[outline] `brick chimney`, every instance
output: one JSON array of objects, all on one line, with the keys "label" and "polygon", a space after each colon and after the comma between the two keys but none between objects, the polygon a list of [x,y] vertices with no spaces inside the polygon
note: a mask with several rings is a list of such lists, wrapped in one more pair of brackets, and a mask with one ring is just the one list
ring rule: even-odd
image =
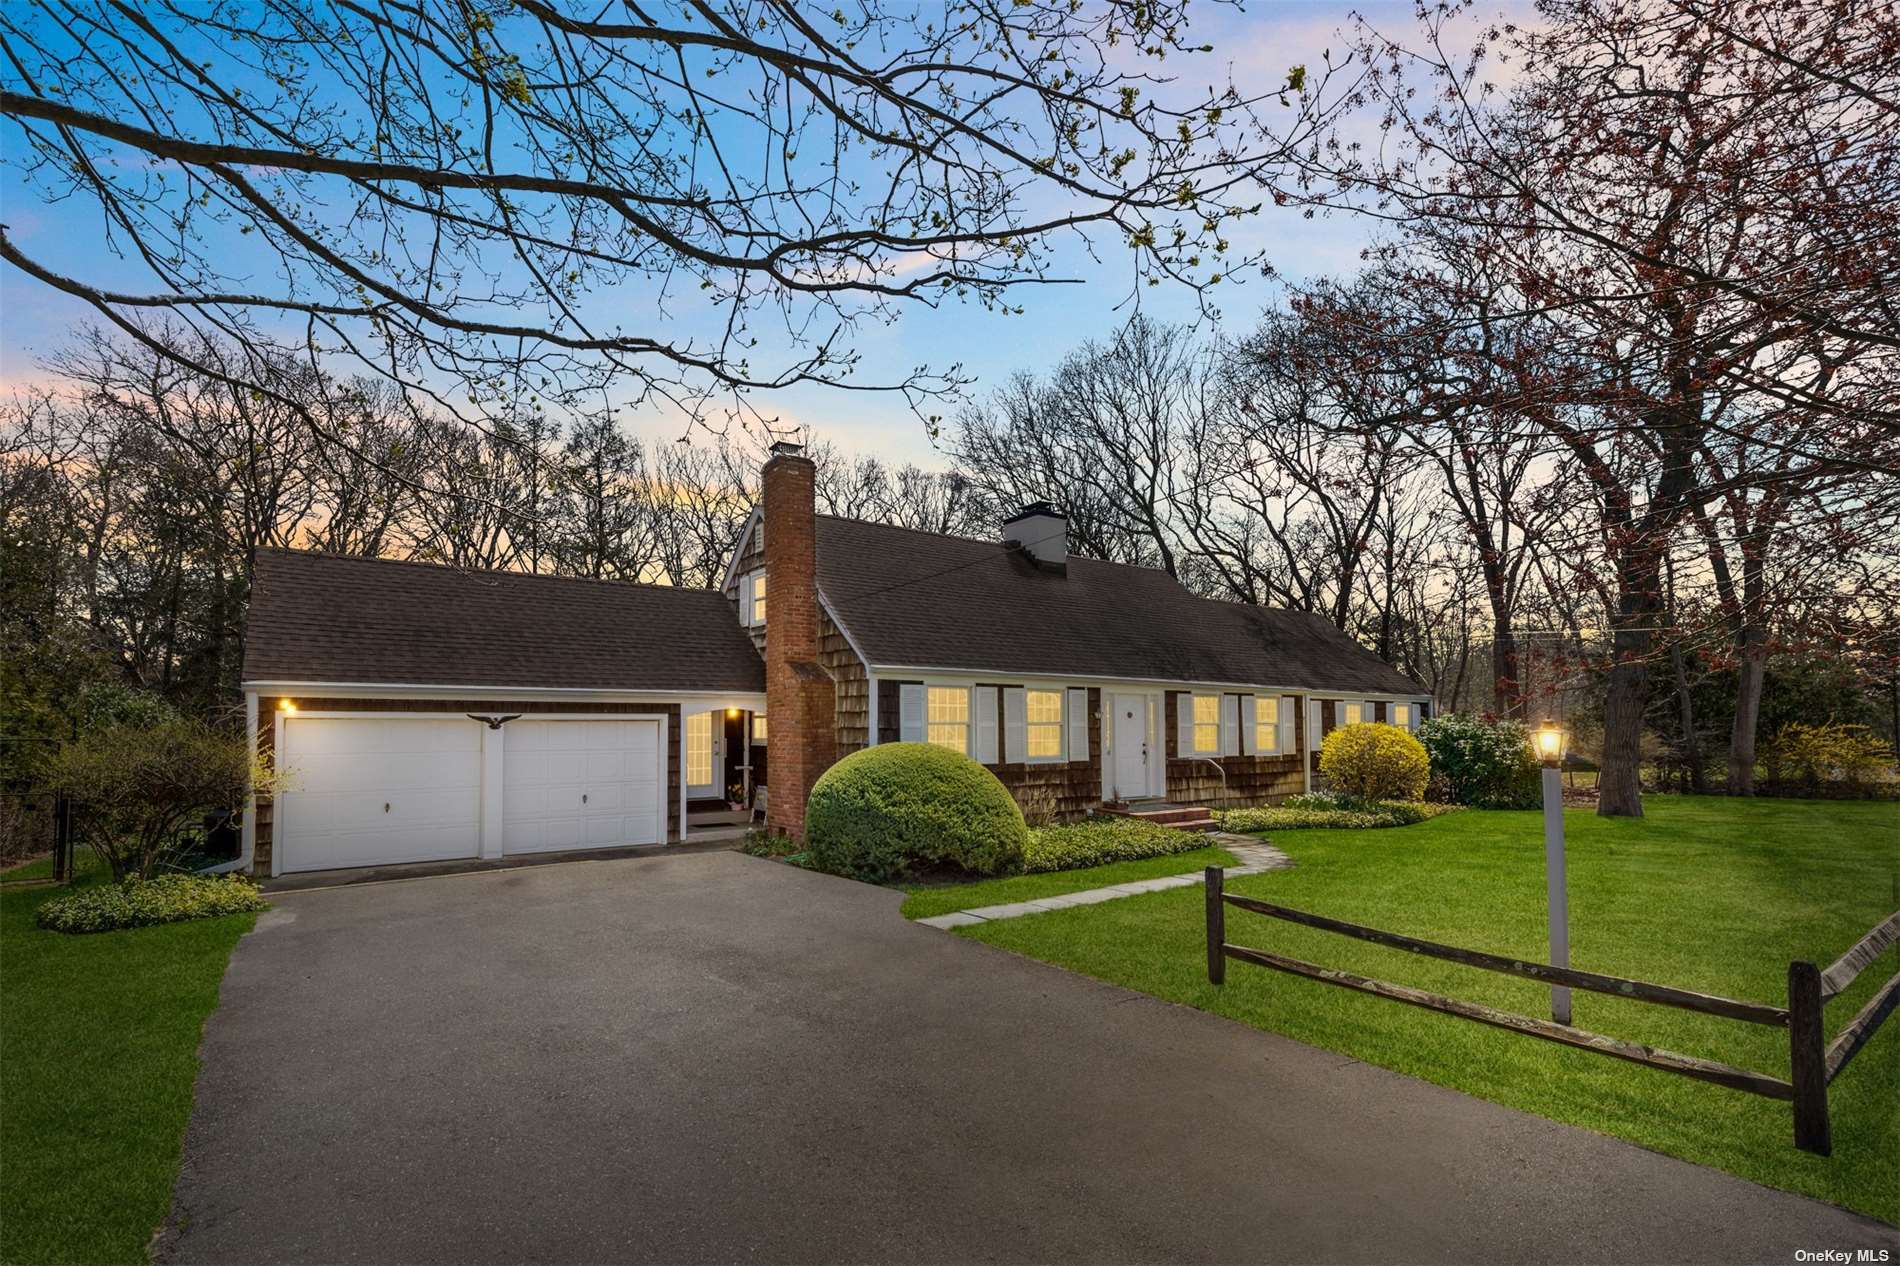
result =
[{"label": "brick chimney", "polygon": [[763,469],[762,490],[767,612],[765,642],[768,732],[768,831],[800,838],[804,829],[806,803],[813,783],[835,759],[834,681],[819,663],[819,613],[816,580],[815,509],[815,466],[796,443],[778,442]]}]

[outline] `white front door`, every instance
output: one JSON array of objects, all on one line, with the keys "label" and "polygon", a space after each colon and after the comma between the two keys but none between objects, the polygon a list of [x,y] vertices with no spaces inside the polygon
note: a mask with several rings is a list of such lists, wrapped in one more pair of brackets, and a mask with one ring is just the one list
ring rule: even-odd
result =
[{"label": "white front door", "polygon": [[503,851],[510,854],[661,843],[664,801],[657,719],[586,721],[511,721],[506,728],[503,809]]},{"label": "white front door", "polygon": [[272,830],[277,870],[283,873],[398,863],[471,858],[479,854],[482,768],[482,725],[459,716],[404,718],[285,717],[278,761],[288,784],[276,801]]},{"label": "white front door", "polygon": [[721,776],[723,748],[723,717],[721,713],[708,711],[689,714],[684,718],[685,760],[685,791],[688,799],[712,799],[725,797]]},{"label": "white front door", "polygon": [[1141,694],[1115,694],[1113,698],[1113,766],[1115,793],[1121,799],[1137,798],[1151,794],[1148,753],[1148,699]]}]

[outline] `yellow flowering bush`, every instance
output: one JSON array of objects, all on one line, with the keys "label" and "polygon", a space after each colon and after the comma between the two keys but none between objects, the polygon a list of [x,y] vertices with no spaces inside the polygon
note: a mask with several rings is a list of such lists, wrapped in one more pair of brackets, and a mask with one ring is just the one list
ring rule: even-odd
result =
[{"label": "yellow flowering bush", "polygon": [[1422,798],[1429,776],[1429,760],[1423,745],[1404,729],[1381,723],[1357,723],[1338,727],[1326,736],[1321,747],[1320,772],[1337,792],[1366,801],[1416,801]]}]

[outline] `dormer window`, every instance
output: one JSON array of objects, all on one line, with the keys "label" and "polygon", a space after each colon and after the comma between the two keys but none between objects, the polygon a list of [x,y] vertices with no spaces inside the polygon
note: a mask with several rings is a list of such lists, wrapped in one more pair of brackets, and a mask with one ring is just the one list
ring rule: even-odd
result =
[{"label": "dormer window", "polygon": [[739,586],[740,615],[742,624],[748,627],[764,626],[766,619],[766,572],[755,571],[741,578]]}]

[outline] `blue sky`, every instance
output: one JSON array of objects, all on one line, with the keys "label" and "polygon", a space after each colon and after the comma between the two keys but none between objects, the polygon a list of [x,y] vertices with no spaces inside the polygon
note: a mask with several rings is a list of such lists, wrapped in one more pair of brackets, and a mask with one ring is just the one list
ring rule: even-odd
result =
[{"label": "blue sky", "polygon": [[[910,304],[895,325],[861,324],[855,343],[865,365],[859,376],[891,378],[920,363],[942,367],[955,360],[978,381],[979,392],[1021,370],[1041,372],[1084,339],[1107,336],[1130,313],[1131,261],[1123,246],[1098,242],[1099,262],[1079,250],[1064,249],[1065,272],[1084,284],[1024,287],[1015,296],[1027,314],[1000,318],[973,304],[949,303],[937,310]],[[1263,88],[1279,82],[1291,64],[1319,64],[1324,50],[1340,51],[1351,9],[1331,3],[1256,3],[1241,11],[1202,6],[1195,10],[1195,36],[1216,46],[1214,61],[1232,64],[1238,80]],[[758,409],[810,427],[814,437],[892,460],[939,464],[922,424],[894,397],[809,387],[753,397]],[[25,252],[85,278],[137,282],[108,252],[96,209],[81,201],[47,205],[25,187],[13,168],[0,169],[0,215]],[[1297,211],[1269,206],[1234,237],[1238,248],[1259,247],[1282,273],[1291,278],[1352,271],[1369,232],[1368,223],[1347,216],[1307,220]],[[59,345],[65,332],[92,317],[88,308],[0,265],[0,383],[16,385],[40,379],[39,360]],[[1222,328],[1244,331],[1273,296],[1273,287],[1256,276],[1221,290]],[[1196,315],[1191,295],[1163,286],[1139,295],[1144,310],[1161,319],[1190,320]],[[1409,30],[1413,6],[1407,1],[1356,6],[1384,30]],[[677,422],[634,416],[628,428],[652,441],[671,440],[680,432]],[[230,256],[241,261],[256,243],[231,236]],[[0,144],[18,145],[18,132],[0,131]],[[612,297],[598,299],[612,313]]]}]

